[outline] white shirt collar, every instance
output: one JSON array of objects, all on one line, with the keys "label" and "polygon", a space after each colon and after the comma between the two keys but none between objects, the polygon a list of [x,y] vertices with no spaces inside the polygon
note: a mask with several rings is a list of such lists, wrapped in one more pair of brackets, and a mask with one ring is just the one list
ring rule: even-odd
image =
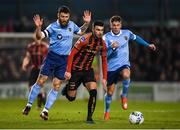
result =
[{"label": "white shirt collar", "polygon": [[[58,19],[57,19],[56,23],[60,26],[61,26]],[[69,22],[68,23],[69,25]]]},{"label": "white shirt collar", "polygon": [[59,26],[60,24],[57,18],[57,21],[56,21]]},{"label": "white shirt collar", "polygon": [[112,36],[120,36],[122,33],[121,29],[120,31],[118,34],[114,34],[111,29],[111,32]]}]

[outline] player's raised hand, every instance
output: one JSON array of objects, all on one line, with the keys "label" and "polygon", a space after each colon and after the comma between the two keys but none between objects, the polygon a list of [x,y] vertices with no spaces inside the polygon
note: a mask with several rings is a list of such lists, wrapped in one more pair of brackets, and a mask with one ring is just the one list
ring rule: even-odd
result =
[{"label": "player's raised hand", "polygon": [[71,73],[66,71],[64,76],[66,80],[69,80],[71,77]]},{"label": "player's raised hand", "polygon": [[85,23],[90,23],[91,19],[91,12],[89,10],[85,10],[84,13],[83,19]]},{"label": "player's raised hand", "polygon": [[36,27],[41,27],[43,23],[43,19],[41,18],[40,17],[37,13],[36,15],[34,15],[33,19]]},{"label": "player's raised hand", "polygon": [[148,46],[151,50],[155,51],[156,50],[156,46],[153,44],[149,44],[149,46]]}]

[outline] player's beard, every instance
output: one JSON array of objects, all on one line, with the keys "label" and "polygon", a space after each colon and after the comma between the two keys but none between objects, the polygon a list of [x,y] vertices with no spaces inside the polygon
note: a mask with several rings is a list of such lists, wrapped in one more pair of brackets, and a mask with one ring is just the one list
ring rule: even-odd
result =
[{"label": "player's beard", "polygon": [[69,22],[69,20],[65,21],[60,21],[60,24],[62,28],[68,27],[67,26]]}]

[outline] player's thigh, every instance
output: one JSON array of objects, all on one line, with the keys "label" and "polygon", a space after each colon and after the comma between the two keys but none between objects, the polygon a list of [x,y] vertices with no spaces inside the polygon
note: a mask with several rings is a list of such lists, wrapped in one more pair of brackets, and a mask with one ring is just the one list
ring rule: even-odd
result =
[{"label": "player's thigh", "polygon": [[94,82],[89,82],[85,83],[85,85],[88,91],[92,90],[93,89],[97,89],[97,83],[93,81]]},{"label": "player's thigh", "polygon": [[83,82],[84,86],[87,86],[85,87],[89,90],[90,89],[96,89],[97,87],[97,85],[95,77],[94,71],[92,68],[89,70],[87,70],[83,72]]},{"label": "player's thigh", "polygon": [[81,83],[79,82],[69,81],[69,83],[68,87],[67,92],[70,97],[76,97],[77,91],[78,86],[79,87]]},{"label": "player's thigh", "polygon": [[52,75],[53,72],[55,67],[54,68],[55,64],[55,61],[52,60],[48,54],[46,58],[44,61],[44,62],[41,67],[40,74],[48,76]]},{"label": "player's thigh", "polygon": [[120,71],[118,70],[114,71],[108,71],[107,77],[108,75],[107,80],[107,87],[113,85],[111,84],[116,84],[120,75],[119,76]]},{"label": "player's thigh", "polygon": [[64,75],[66,70],[67,64],[67,57],[69,56],[64,55],[66,56],[60,55],[62,56],[58,56],[58,57],[55,61],[55,65],[56,67],[54,69],[53,75],[59,79],[61,80],[65,80],[65,79]]},{"label": "player's thigh", "polygon": [[68,83],[68,87],[67,92],[69,96],[74,97],[76,96],[78,87],[79,87],[82,81],[82,73],[81,72],[73,71],[72,72],[71,78]]}]

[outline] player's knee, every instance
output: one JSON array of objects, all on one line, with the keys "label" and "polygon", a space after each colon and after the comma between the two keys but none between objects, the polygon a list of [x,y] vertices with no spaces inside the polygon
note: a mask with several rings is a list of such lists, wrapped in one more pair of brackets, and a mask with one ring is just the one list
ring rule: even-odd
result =
[{"label": "player's knee", "polygon": [[130,72],[128,71],[124,71],[123,76],[122,74],[123,79],[129,79],[130,77]]},{"label": "player's knee", "polygon": [[66,97],[68,100],[72,102],[73,101],[77,98],[76,97],[72,97],[67,94]]},{"label": "player's knee", "polygon": [[36,83],[41,86],[43,87],[43,86],[47,79],[47,76],[44,76],[40,75],[37,80]]},{"label": "player's knee", "polygon": [[130,78],[130,74],[128,73],[124,73],[123,75],[123,79],[125,79],[125,80]]},{"label": "player's knee", "polygon": [[59,91],[60,87],[60,83],[61,85],[60,81],[53,81],[53,88],[57,91]]},{"label": "player's knee", "polygon": [[97,90],[95,89],[93,89],[89,91],[90,96],[92,97],[96,97],[97,95]]},{"label": "player's knee", "polygon": [[43,86],[45,82],[46,81],[42,79],[38,79],[40,80],[37,80],[37,83],[38,85],[43,87]]},{"label": "player's knee", "polygon": [[107,94],[108,96],[112,96],[113,95],[113,91],[107,91]]},{"label": "player's knee", "polygon": [[130,70],[128,69],[124,69],[122,73],[122,76],[124,80],[131,78],[130,77]]}]

